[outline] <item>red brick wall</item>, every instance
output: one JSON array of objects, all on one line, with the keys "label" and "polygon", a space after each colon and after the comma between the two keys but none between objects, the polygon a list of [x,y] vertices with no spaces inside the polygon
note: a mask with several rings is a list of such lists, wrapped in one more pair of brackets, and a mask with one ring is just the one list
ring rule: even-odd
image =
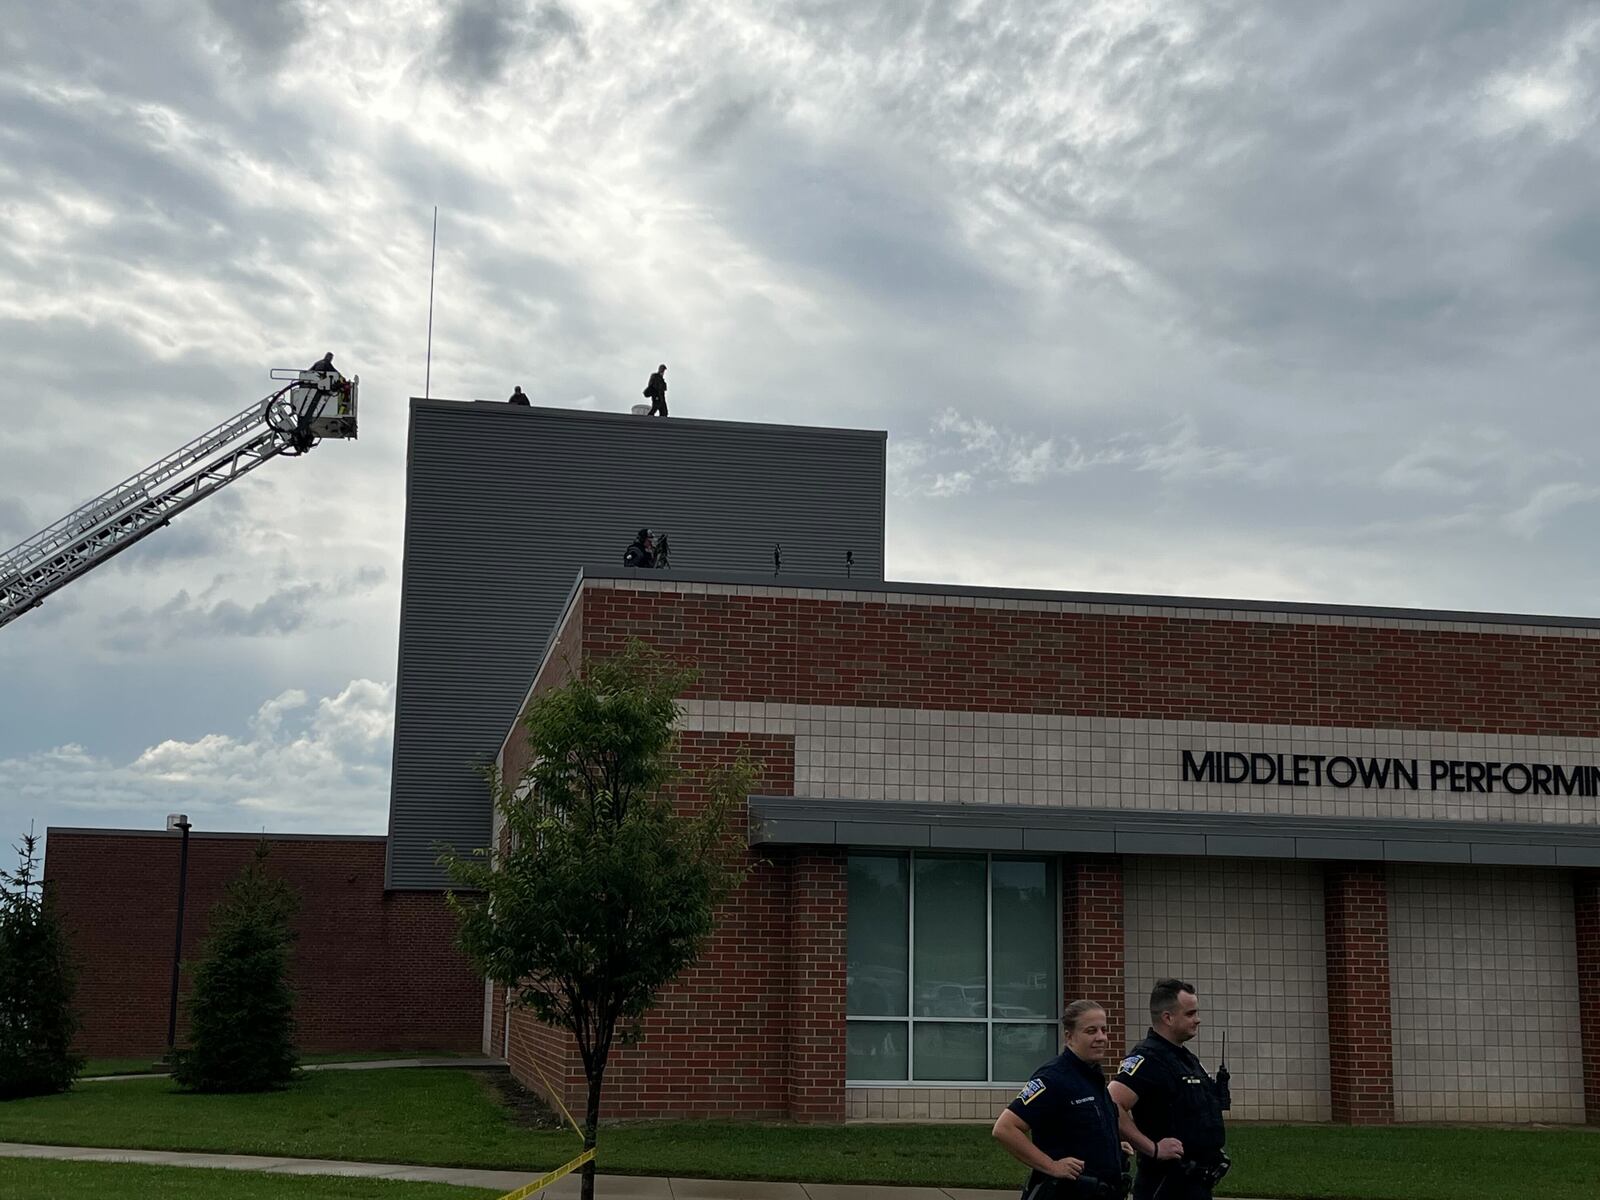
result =
[{"label": "red brick wall", "polygon": [[1325,951],[1328,1003],[1331,1104],[1334,1121],[1352,1124],[1389,1123],[1394,1117],[1392,1078],[1393,1062],[1387,888],[1384,866],[1374,863],[1330,863],[1324,874]]},{"label": "red brick wall", "polygon": [[845,1113],[847,929],[847,886],[846,853],[842,848],[825,847],[794,852],[789,860],[788,931],[789,968],[788,1057],[787,1083],[788,1115],[802,1121],[843,1121]]},{"label": "red brick wall", "polygon": [[1143,1034],[1143,1023],[1130,1031],[1126,1011],[1124,898],[1122,864],[1118,857],[1096,860],[1062,861],[1063,964],[1063,1006],[1081,998],[1099,1001],[1106,1011],[1113,1053],[1118,1053]]},{"label": "red brick wall", "polygon": [[1579,872],[1574,879],[1583,1071],[1586,1118],[1589,1124],[1600,1125],[1600,871]]},{"label": "red brick wall", "polygon": [[[269,837],[269,869],[293,885],[301,900],[293,964],[299,1046],[305,1051],[443,1049],[477,1051],[482,1040],[482,984],[453,947],[454,922],[440,893],[383,891],[385,840]],[[154,1055],[165,1049],[180,847],[179,835],[51,829],[47,834],[46,875],[80,965],[77,1004],[84,1020],[78,1048],[95,1056]],[[250,861],[259,838],[200,834],[190,838],[183,958],[197,957],[211,911],[229,881]],[[179,1042],[187,1021],[180,995]]]},{"label": "red brick wall", "polygon": [[[715,932],[703,956],[670,986],[642,1024],[642,1038],[637,1044],[613,1049],[604,1084],[602,1111],[606,1119],[640,1116],[786,1116],[789,1108],[788,1090],[790,869],[787,861],[768,862],[746,851],[748,876],[718,914]],[[676,790],[677,803],[689,809],[705,800],[698,782],[705,772],[746,750],[759,769],[758,790],[766,794],[791,794],[793,785],[792,738],[687,732],[680,739],[677,762],[685,777]],[[553,1087],[563,1075],[570,1102],[584,1103],[581,1065],[569,1039],[539,1027],[526,1012],[513,1011],[513,1071],[526,1086],[540,1087],[535,1060]],[[745,814],[741,811],[729,835],[743,843]]]},{"label": "red brick wall", "polygon": [[1059,613],[768,596],[736,596],[624,590],[599,581],[584,588],[584,653],[609,653],[636,636],[696,663],[702,673],[693,695],[722,700],[1027,712],[1125,717],[1600,737],[1600,640],[1546,635],[1515,635],[1391,626],[1364,627],[1126,615]]},{"label": "red brick wall", "polygon": [[[580,670],[582,661],[585,593],[580,592],[574,600],[543,667],[531,687],[528,699],[544,694],[560,686]],[[500,764],[504,779],[512,788],[532,763],[520,717],[526,706],[525,702],[516,723],[508,733],[503,744]]]}]

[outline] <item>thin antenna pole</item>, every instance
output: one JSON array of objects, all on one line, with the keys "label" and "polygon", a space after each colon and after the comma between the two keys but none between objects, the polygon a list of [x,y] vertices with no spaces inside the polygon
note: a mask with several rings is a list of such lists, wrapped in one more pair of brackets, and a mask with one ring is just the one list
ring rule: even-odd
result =
[{"label": "thin antenna pole", "polygon": [[431,350],[434,298],[434,285],[437,239],[437,206],[434,206],[433,218],[432,247],[430,254],[430,273],[429,306],[424,398],[431,398]]}]

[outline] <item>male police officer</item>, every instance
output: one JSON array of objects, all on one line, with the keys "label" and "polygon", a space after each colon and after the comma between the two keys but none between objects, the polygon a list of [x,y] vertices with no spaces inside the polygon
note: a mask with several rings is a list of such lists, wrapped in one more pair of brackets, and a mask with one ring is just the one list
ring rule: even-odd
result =
[{"label": "male police officer", "polygon": [[1097,1002],[1079,999],[1066,1007],[1062,1021],[1066,1044],[1060,1056],[1038,1068],[1016,1098],[999,1115],[992,1134],[1012,1157],[1031,1169],[1022,1200],[1122,1200],[1124,1161],[1118,1135],[1118,1110],[1109,1097],[1101,1063],[1110,1047],[1106,1010]]},{"label": "male police officer", "polygon": [[1224,1151],[1225,1128],[1215,1083],[1184,1044],[1195,1036],[1201,1023],[1195,988],[1179,979],[1158,980],[1150,996],[1151,1029],[1122,1063],[1108,1090],[1121,1111],[1121,1134],[1139,1153],[1139,1168],[1133,1194],[1136,1200],[1207,1200],[1229,1165]]}]

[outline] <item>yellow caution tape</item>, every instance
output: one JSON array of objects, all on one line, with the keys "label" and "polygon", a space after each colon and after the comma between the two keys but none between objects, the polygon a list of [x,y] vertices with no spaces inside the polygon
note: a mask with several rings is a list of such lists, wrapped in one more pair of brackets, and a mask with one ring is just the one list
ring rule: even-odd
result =
[{"label": "yellow caution tape", "polygon": [[[524,1186],[502,1196],[498,1200],[520,1200],[533,1195],[580,1167],[596,1159],[596,1148],[589,1148],[571,1161]],[[581,1140],[584,1136],[581,1128],[563,1102],[559,1092],[551,1086],[534,1058],[532,1064],[547,1094],[559,1109]]]},{"label": "yellow caution tape", "polygon": [[564,1165],[518,1189],[504,1195],[499,1200],[523,1200],[541,1190],[594,1159],[596,1152],[592,1147]]},{"label": "yellow caution tape", "polygon": [[540,1069],[536,1059],[531,1059],[530,1062],[544,1087],[546,1092],[581,1139],[584,1137],[583,1131],[563,1102],[559,1091],[551,1086]]}]

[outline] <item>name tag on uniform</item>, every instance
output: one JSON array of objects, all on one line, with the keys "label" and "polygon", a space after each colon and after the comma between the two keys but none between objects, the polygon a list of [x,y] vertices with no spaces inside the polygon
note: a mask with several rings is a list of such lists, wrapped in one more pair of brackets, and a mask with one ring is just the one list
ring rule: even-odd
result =
[{"label": "name tag on uniform", "polygon": [[1036,1078],[1031,1080],[1022,1088],[1017,1097],[1024,1105],[1029,1104],[1046,1090],[1046,1084],[1040,1079]]}]

